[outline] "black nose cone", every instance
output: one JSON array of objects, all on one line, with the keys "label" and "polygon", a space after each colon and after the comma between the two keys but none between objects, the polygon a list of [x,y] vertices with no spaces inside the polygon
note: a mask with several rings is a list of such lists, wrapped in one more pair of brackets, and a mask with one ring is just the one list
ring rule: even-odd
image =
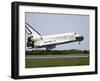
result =
[{"label": "black nose cone", "polygon": [[81,41],[85,38],[82,36],[78,37],[76,37],[77,42],[78,41]]}]

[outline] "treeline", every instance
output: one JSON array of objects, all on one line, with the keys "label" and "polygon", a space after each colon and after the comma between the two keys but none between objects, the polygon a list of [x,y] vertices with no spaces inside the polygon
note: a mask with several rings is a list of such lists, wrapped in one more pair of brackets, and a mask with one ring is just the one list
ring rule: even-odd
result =
[{"label": "treeline", "polygon": [[42,50],[38,50],[26,51],[26,55],[56,55],[61,54],[59,55],[63,54],[61,55],[68,54],[89,54],[89,50],[78,50],[73,49],[69,50],[48,50],[50,51]]}]

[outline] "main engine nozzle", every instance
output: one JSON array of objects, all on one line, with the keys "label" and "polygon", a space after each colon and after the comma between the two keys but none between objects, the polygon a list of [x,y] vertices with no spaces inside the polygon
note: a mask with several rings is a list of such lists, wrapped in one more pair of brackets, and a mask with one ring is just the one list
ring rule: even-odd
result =
[{"label": "main engine nozzle", "polygon": [[27,47],[34,47],[34,41],[32,41],[32,38],[33,36],[29,37],[27,39]]}]

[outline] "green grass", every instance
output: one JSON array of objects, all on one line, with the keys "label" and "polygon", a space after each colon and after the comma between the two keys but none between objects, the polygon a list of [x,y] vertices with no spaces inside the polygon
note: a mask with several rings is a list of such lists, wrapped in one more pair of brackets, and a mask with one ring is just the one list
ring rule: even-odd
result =
[{"label": "green grass", "polygon": [[26,51],[26,55],[56,55],[61,54],[59,55],[63,54],[61,55],[72,54],[89,54],[89,51],[87,50],[80,50],[72,49],[70,50],[48,50],[50,51],[42,50],[38,50]]},{"label": "green grass", "polygon": [[30,59],[26,58],[26,63],[25,61],[26,65],[25,63],[26,66],[24,67],[29,68],[42,67],[50,67],[63,66],[78,66],[85,65],[89,65],[89,57],[82,57],[80,58],[42,58],[34,59]]}]

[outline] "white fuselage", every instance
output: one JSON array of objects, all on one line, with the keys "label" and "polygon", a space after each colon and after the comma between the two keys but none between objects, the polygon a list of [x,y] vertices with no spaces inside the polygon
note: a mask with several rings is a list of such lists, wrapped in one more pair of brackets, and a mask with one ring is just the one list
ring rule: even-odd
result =
[{"label": "white fuselage", "polygon": [[47,50],[55,48],[56,45],[67,43],[79,41],[79,42],[83,40],[84,38],[84,37],[75,33],[67,33],[57,34],[53,35],[41,36],[42,35],[38,32],[32,27],[27,23],[25,25],[27,34],[31,35],[27,38],[27,47],[38,48],[46,47]]},{"label": "white fuselage", "polygon": [[[34,38],[31,40],[34,41],[34,47],[42,47],[50,45],[56,45],[65,43],[69,42],[73,42],[76,41],[75,36],[76,38],[76,34],[74,33],[65,33],[61,34],[58,34],[45,36],[42,36],[42,40],[41,38],[38,38],[34,40]],[[34,37],[34,36],[33,35],[33,37]]]}]

